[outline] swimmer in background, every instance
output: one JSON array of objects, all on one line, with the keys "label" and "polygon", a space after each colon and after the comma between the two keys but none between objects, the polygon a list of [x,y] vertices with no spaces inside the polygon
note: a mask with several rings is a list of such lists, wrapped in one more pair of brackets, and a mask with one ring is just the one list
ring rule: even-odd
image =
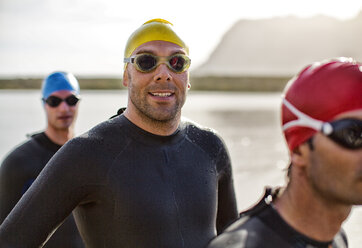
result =
[{"label": "swimmer in background", "polygon": [[[30,190],[25,195],[0,227],[0,247],[38,247],[72,210],[85,244],[89,248],[137,247],[152,248],[202,248],[228,224],[237,218],[237,211],[230,158],[226,146],[218,134],[189,120],[181,118],[181,109],[186,99],[187,91],[190,87],[188,70],[190,63],[188,47],[175,32],[170,22],[160,19],[155,19],[147,22],[133,32],[128,40],[125,50],[123,83],[128,89],[128,102],[126,110],[119,115],[98,125],[83,135],[73,139],[63,146],[49,162]],[[19,233],[23,234],[21,240],[17,239]],[[34,219],[43,218],[35,224]]]},{"label": "swimmer in background", "polygon": [[[0,170],[0,222],[1,224],[22,196],[29,188],[51,157],[69,140],[74,137],[74,127],[78,111],[79,91],[78,81],[71,73],[63,72],[54,72],[48,76],[43,82],[42,87],[42,98],[44,110],[46,115],[47,125],[43,132],[32,134],[29,139],[17,147],[6,156],[1,165]],[[84,246],[72,215],[71,213],[65,221],[52,236],[44,247],[47,248],[59,248],[63,247],[72,248],[83,248]],[[34,219],[33,228],[36,228],[37,224],[42,221],[42,217],[38,219]]]},{"label": "swimmer in background", "polygon": [[362,64],[348,58],[338,58],[309,65],[290,81],[285,89],[281,111],[283,132],[289,149],[291,163],[288,169],[288,181],[285,187],[277,188],[268,188],[259,203],[250,209],[242,213],[240,218],[226,229],[223,233],[213,240],[207,248],[348,248],[348,243],[345,233],[341,227],[349,215],[353,205],[362,205]]}]

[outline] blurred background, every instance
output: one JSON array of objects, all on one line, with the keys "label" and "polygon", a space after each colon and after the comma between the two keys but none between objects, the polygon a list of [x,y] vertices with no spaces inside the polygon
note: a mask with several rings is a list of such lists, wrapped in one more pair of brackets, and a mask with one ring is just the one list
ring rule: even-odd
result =
[{"label": "blurred background", "polygon": [[[201,1],[184,0],[174,4],[164,0],[147,1],[143,0],[134,1],[102,0],[0,0],[0,78],[24,77],[42,78],[52,70],[61,69],[72,72],[81,78],[120,79],[122,75],[123,49],[130,34],[147,20],[154,18],[163,18],[170,21],[189,46],[192,60],[191,75],[199,77],[204,76],[227,77],[227,84],[237,83],[236,77],[246,84],[254,84],[253,78],[273,77],[275,83],[279,82],[278,78],[290,77],[311,62],[337,56],[351,56],[362,60],[362,2],[358,0],[331,1],[319,0],[274,0],[236,1],[232,0],[216,1]],[[111,83],[103,82],[92,87],[112,87]],[[200,88],[206,87],[204,82],[199,87],[195,81],[195,87]]]},{"label": "blurred background", "polygon": [[[306,0],[202,1],[185,0],[180,2],[160,0],[149,1],[89,0],[0,0],[0,157],[1,161],[11,149],[24,140],[26,135],[44,129],[45,119],[40,99],[40,87],[43,77],[56,70],[71,71],[80,81],[82,97],[76,130],[80,134],[108,118],[127,103],[127,92],[121,85],[123,62],[123,49],[130,34],[147,20],[154,18],[162,18],[170,21],[189,46],[192,63],[190,70],[192,87],[183,110],[183,115],[219,132],[226,142],[232,159],[236,192],[240,211],[249,207],[261,197],[265,186],[276,186],[285,184],[285,169],[289,161],[287,150],[280,127],[279,112],[282,90],[289,79],[309,63],[339,56],[352,57],[362,62],[362,4],[360,0],[331,1],[319,0]],[[356,206],[344,226],[349,237],[350,247],[359,248],[362,243],[362,208]]]}]

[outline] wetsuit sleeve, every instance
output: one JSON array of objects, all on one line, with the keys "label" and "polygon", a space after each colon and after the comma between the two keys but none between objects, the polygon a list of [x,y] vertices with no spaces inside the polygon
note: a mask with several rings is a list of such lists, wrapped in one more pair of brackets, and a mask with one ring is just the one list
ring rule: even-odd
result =
[{"label": "wetsuit sleeve", "polygon": [[238,215],[237,206],[234,187],[233,180],[232,170],[230,157],[224,143],[219,152],[217,167],[219,171],[218,194],[218,202],[217,221],[216,225],[218,234],[222,232],[230,223],[237,219]]},{"label": "wetsuit sleeve", "polygon": [[29,189],[23,196],[5,220],[0,227],[0,247],[22,248],[25,247],[40,247],[51,235],[56,229],[72,211],[75,207],[83,201],[87,201],[88,187],[83,183],[86,181],[93,183],[86,170],[92,170],[85,167],[88,166],[92,167],[89,160],[93,160],[82,154],[81,148],[84,147],[80,144],[66,144],[55,154],[42,171]]},{"label": "wetsuit sleeve", "polygon": [[23,189],[27,182],[27,177],[24,172],[25,168],[23,168],[24,163],[16,156],[12,154],[6,157],[1,165],[0,170],[0,225],[21,197],[24,189]]}]

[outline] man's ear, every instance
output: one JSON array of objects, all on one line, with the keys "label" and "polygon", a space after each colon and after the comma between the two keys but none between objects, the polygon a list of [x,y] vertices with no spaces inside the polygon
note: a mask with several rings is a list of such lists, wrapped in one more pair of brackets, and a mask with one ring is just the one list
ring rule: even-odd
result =
[{"label": "man's ear", "polygon": [[291,154],[291,158],[292,164],[299,167],[303,167],[307,165],[308,163],[309,155],[310,151],[307,143],[304,143],[295,148]]},{"label": "man's ear", "polygon": [[123,86],[128,87],[128,75],[127,68],[126,68],[123,73],[123,78],[122,82]]}]

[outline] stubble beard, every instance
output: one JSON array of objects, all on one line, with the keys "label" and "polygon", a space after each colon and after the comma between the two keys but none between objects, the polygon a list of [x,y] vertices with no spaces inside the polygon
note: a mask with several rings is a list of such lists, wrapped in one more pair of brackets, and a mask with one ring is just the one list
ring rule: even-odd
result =
[{"label": "stubble beard", "polygon": [[169,104],[163,104],[161,103],[154,106],[147,101],[148,91],[147,89],[143,92],[139,94],[131,89],[130,94],[130,99],[132,103],[139,115],[144,121],[151,122],[157,124],[157,123],[162,124],[171,123],[179,119],[181,115],[181,109],[185,101],[186,96],[181,99],[176,99],[175,105],[170,106],[166,106]]},{"label": "stubble beard", "polygon": [[54,123],[48,122],[48,126],[54,130],[62,132],[67,131],[69,131],[74,126],[75,118],[73,118],[71,119],[73,120],[65,122],[60,121],[59,120],[57,124],[56,121]]},{"label": "stubble beard", "polygon": [[[355,205],[362,205],[362,197],[360,193],[356,193],[352,188],[357,187],[357,185],[350,184],[351,188],[348,191],[347,186],[343,186],[346,188],[338,189],[338,184],[337,186],[328,178],[322,178],[316,174],[312,173],[308,179],[311,186],[315,192],[319,195],[321,199],[325,199],[330,202],[334,202],[335,204],[350,205],[350,206]],[[310,163],[320,163],[316,166],[329,166],[327,165],[321,165],[321,162],[317,161],[316,157],[312,157]],[[328,175],[323,175],[324,177],[328,177]],[[323,173],[319,173],[319,175],[321,174]]]}]

